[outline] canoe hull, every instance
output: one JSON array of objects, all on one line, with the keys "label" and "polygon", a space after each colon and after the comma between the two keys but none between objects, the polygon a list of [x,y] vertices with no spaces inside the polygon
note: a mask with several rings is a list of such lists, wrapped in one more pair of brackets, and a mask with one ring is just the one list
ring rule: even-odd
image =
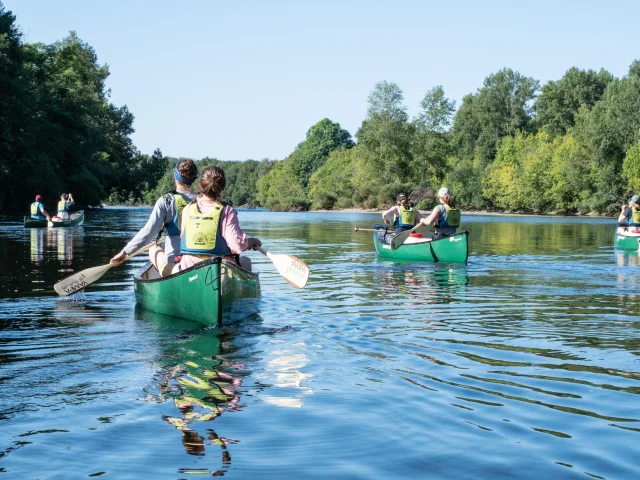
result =
[{"label": "canoe hull", "polygon": [[430,241],[410,238],[405,244],[394,250],[387,244],[381,241],[378,233],[373,233],[373,239],[376,250],[380,257],[400,261],[410,261],[450,263],[466,263],[468,258],[468,232],[460,232],[453,235]]},{"label": "canoe hull", "polygon": [[616,228],[615,239],[614,244],[616,249],[629,250],[638,251],[640,246],[640,229],[635,229],[631,230],[627,227],[621,226]]},{"label": "canoe hull", "polygon": [[[73,227],[81,225],[84,221],[84,212],[83,210],[76,212],[71,214],[71,219],[68,221],[53,221],[51,226],[55,228],[66,227]],[[29,217],[25,216],[24,219],[24,228],[48,228],[48,222],[46,219],[44,220],[33,219]]]},{"label": "canoe hull", "polygon": [[158,277],[155,269],[149,262],[134,276],[134,283],[136,302],[143,308],[153,312],[194,321],[207,325],[217,325],[246,317],[258,311],[260,291],[258,275],[245,270],[230,261],[216,257],[200,263],[180,273],[164,278]]}]

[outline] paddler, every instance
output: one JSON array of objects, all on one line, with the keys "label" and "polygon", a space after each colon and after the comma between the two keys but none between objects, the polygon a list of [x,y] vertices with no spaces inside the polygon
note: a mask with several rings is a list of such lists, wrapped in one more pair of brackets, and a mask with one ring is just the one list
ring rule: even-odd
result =
[{"label": "paddler", "polygon": [[62,193],[57,206],[57,220],[62,221],[66,221],[70,219],[70,211],[69,207],[75,203],[71,193]]},{"label": "paddler", "polygon": [[42,203],[42,196],[38,194],[35,197],[35,202],[31,204],[30,210],[31,218],[41,220],[46,220],[50,221],[51,219],[50,215],[46,212]]},{"label": "paddler", "polygon": [[[395,226],[397,232],[413,228],[418,223],[416,222],[423,218],[419,211],[411,204],[408,203],[408,199],[405,194],[401,193],[396,198],[397,205],[392,207],[386,211],[382,213],[382,217],[385,224]],[[393,215],[393,221],[390,220],[391,215]]]},{"label": "paddler", "polygon": [[620,215],[618,219],[618,223],[623,224],[634,225],[640,225],[640,206],[638,203],[640,200],[640,196],[636,195],[633,195],[630,200],[628,204],[622,205],[622,210]]},{"label": "paddler", "polygon": [[456,209],[452,202],[452,194],[448,188],[444,187],[438,191],[438,199],[440,204],[435,207],[430,215],[426,218],[421,219],[420,222],[425,225],[434,225],[434,230],[436,234],[445,235],[452,235],[456,233],[456,229],[460,224],[460,211]]},{"label": "paddler", "polygon": [[152,250],[150,250],[150,260],[162,276],[170,275],[173,268],[176,264],[176,259],[180,254],[180,238],[182,211],[186,205],[195,200],[196,196],[192,186],[197,178],[198,172],[195,162],[190,159],[183,159],[176,164],[173,172],[175,189],[160,197],[156,202],[153,210],[146,224],[122,250],[111,259],[111,263],[118,265],[124,261],[128,255],[157,238],[160,232],[166,229],[168,239],[165,243],[163,255],[151,255]]},{"label": "paddler", "polygon": [[[182,231],[180,245],[181,256],[180,263],[173,269],[173,273],[177,273],[213,256],[229,257],[246,270],[251,270],[251,262],[248,257],[238,255],[242,252],[262,245],[259,239],[246,236],[240,226],[236,210],[231,206],[221,201],[221,196],[226,184],[226,177],[223,169],[216,166],[208,166],[201,172],[200,187],[201,195],[194,201],[184,208],[182,215]],[[165,253],[155,246],[150,249],[150,256],[160,263]]]}]

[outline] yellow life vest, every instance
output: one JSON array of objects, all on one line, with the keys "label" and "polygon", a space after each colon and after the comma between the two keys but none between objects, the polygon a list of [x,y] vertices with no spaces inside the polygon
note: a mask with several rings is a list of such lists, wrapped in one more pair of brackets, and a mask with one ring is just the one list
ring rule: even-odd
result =
[{"label": "yellow life vest", "polygon": [[460,223],[460,211],[457,209],[446,204],[442,204],[446,211],[446,213],[442,221],[436,226],[440,228],[449,227],[459,227]]},{"label": "yellow life vest", "polygon": [[640,224],[640,209],[637,209],[632,207],[632,222],[635,224]]},{"label": "yellow life vest", "polygon": [[416,222],[416,212],[415,208],[411,206],[407,208],[407,207],[401,205],[399,206],[400,212],[400,216],[396,217],[396,221],[397,225],[407,225],[414,226]]},{"label": "yellow life vest", "polygon": [[167,224],[167,235],[180,235],[182,228],[182,214],[185,207],[191,203],[190,201],[186,199],[179,193],[173,193],[173,195],[176,207],[176,214],[171,222]]},{"label": "yellow life vest", "polygon": [[68,212],[69,210],[67,206],[66,208],[66,201],[64,200],[60,200],[58,203],[57,208],[58,212]]},{"label": "yellow life vest", "polygon": [[31,204],[31,214],[32,216],[36,216],[39,215],[39,208],[40,204],[39,202],[35,202]]},{"label": "yellow life vest", "polygon": [[199,212],[196,202],[192,202],[185,207],[184,222],[180,249],[181,253],[185,253],[197,255],[227,255],[231,253],[224,238],[219,234],[220,218],[224,205],[216,204],[212,210],[205,214]]}]

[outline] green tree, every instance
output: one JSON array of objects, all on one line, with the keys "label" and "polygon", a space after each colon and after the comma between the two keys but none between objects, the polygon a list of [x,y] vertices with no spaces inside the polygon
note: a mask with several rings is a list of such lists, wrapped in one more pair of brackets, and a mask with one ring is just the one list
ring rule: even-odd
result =
[{"label": "green tree", "polygon": [[607,86],[613,79],[613,75],[603,69],[598,72],[591,70],[580,70],[574,67],[567,71],[559,81],[551,81],[544,85],[540,95],[536,101],[536,107],[539,123],[552,137],[565,134],[570,127],[574,126],[576,117],[581,107],[592,108],[595,103],[601,99]]},{"label": "green tree", "polygon": [[356,163],[359,155],[361,155],[361,147],[355,147],[350,149],[335,150],[329,156],[325,164],[312,175],[309,184],[309,196],[313,203],[313,208],[318,209],[322,209],[345,208],[353,205],[353,201],[354,185],[352,180],[355,175]]},{"label": "green tree", "polygon": [[640,141],[628,149],[623,164],[623,170],[624,174],[627,179],[627,187],[629,191],[636,192],[640,191]]},{"label": "green tree", "polygon": [[402,90],[395,84],[384,81],[376,84],[373,91],[369,96],[369,104],[367,117],[356,134],[358,141],[363,147],[363,152],[365,160],[384,184],[405,180],[410,177],[413,162],[411,148],[415,127],[408,122],[408,116],[403,101]]},{"label": "green tree", "polygon": [[591,110],[581,109],[576,128],[576,133],[587,147],[593,163],[593,175],[595,182],[595,188],[591,206],[594,211],[611,212],[615,210],[620,198],[625,192],[625,183],[621,177],[623,161],[628,149],[640,140],[640,77],[629,76],[622,79],[616,79],[609,83],[602,98]]},{"label": "green tree", "polygon": [[413,122],[415,130],[415,136],[412,143],[412,154],[414,161],[414,168],[413,181],[423,185],[429,180],[432,183],[437,183],[442,181],[445,175],[446,159],[453,153],[448,132],[455,110],[455,102],[450,100],[446,97],[442,86],[436,86],[427,93],[421,103],[421,111]]},{"label": "green tree", "polygon": [[335,123],[327,118],[325,118],[314,125],[307,131],[305,141],[300,143],[294,152],[289,156],[289,160],[296,175],[305,188],[308,186],[309,179],[314,172],[324,165],[330,153],[335,150],[345,148],[351,148],[354,144],[349,132],[341,128],[339,123]]}]

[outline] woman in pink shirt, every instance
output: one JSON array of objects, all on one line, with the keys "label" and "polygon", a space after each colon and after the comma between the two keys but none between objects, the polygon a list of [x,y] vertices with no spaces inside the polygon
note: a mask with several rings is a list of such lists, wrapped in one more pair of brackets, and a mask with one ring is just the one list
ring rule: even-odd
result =
[{"label": "woman in pink shirt", "polygon": [[[247,270],[251,271],[251,262],[249,258],[244,256],[238,257],[240,253],[262,245],[258,238],[246,237],[239,224],[236,210],[219,200],[226,185],[224,170],[216,166],[208,166],[201,173],[200,187],[201,193],[194,202],[185,207],[182,213],[181,256],[179,264],[174,267],[172,273],[176,273],[186,269],[212,256],[223,256],[230,257],[239,262],[240,266]],[[164,253],[160,250],[157,254]]]}]

